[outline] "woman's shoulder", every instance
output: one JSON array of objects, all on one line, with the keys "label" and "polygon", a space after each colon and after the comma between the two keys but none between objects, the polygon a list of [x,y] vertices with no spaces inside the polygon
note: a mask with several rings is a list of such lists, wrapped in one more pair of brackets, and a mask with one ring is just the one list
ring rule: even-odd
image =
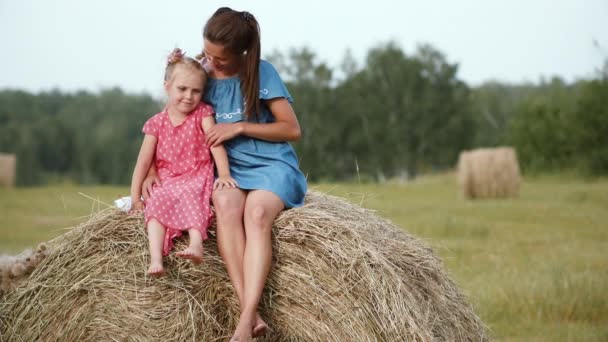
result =
[{"label": "woman's shoulder", "polygon": [[265,60],[261,60],[260,63],[260,99],[266,100],[281,97],[286,98],[290,103],[294,101],[293,100],[288,90],[275,67],[269,62]]},{"label": "woman's shoulder", "polygon": [[273,76],[277,75],[278,77],[278,72],[274,65],[270,62],[266,60],[262,59],[261,58],[259,65],[259,71],[261,76]]}]

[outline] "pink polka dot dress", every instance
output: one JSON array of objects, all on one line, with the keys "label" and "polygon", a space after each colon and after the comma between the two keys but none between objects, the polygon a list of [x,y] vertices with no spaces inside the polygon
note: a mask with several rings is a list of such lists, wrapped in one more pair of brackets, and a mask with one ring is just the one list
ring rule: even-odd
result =
[{"label": "pink polka dot dress", "polygon": [[143,133],[156,136],[157,140],[155,155],[155,163],[161,185],[154,185],[150,198],[146,201],[144,213],[146,224],[153,218],[160,222],[166,229],[163,251],[163,255],[168,255],[172,247],[172,240],[182,235],[182,232],[191,229],[196,229],[201,232],[203,239],[207,239],[207,229],[213,216],[210,205],[214,179],[214,166],[209,146],[205,143],[205,135],[202,129],[202,122],[203,118],[214,114],[212,106],[202,103],[179,125],[173,126],[166,110],[155,115],[146,122],[143,127]]}]

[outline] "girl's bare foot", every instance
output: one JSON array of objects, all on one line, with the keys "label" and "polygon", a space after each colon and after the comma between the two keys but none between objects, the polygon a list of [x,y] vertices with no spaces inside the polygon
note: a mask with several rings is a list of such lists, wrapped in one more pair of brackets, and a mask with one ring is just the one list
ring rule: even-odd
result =
[{"label": "girl's bare foot", "polygon": [[243,342],[248,342],[253,341],[252,332],[253,320],[245,319],[242,315],[241,318],[230,341],[231,342],[236,342],[234,341]]},{"label": "girl's bare foot", "polygon": [[164,275],[165,274],[165,270],[162,264],[162,262],[160,263],[151,263],[148,269],[148,273],[150,276],[159,277]]},{"label": "girl's bare foot", "polygon": [[258,313],[256,313],[256,319],[255,324],[252,331],[252,337],[256,338],[259,337],[266,335],[268,331],[268,326]]},{"label": "girl's bare foot", "polygon": [[195,265],[202,263],[203,259],[203,250],[202,246],[189,246],[189,247],[182,251],[176,253],[177,256],[189,260]]}]

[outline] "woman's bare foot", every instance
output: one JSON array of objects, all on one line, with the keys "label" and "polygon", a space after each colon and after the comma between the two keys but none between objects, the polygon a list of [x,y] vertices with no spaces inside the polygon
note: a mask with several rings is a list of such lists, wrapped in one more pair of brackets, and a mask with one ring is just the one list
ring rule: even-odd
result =
[{"label": "woman's bare foot", "polygon": [[256,319],[255,324],[252,331],[252,337],[256,338],[259,337],[266,335],[268,331],[268,327],[267,323],[263,320],[259,314],[260,313],[256,313]]},{"label": "woman's bare foot", "polygon": [[194,265],[197,265],[203,262],[203,250],[202,246],[189,246],[189,247],[182,251],[175,253],[178,257],[190,260]]},{"label": "woman's bare foot", "polygon": [[254,320],[247,319],[241,316],[240,320],[230,341],[231,342],[236,342],[234,341],[243,342],[248,342],[253,341],[252,328]]},{"label": "woman's bare foot", "polygon": [[148,269],[148,273],[150,276],[159,277],[164,275],[165,274],[165,270],[163,266],[162,262],[160,263],[151,263]]}]

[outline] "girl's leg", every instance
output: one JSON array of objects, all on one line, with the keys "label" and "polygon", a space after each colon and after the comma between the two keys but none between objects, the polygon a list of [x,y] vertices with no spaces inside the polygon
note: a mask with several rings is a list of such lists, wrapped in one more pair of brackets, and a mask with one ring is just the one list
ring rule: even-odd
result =
[{"label": "girl's leg", "polygon": [[245,247],[245,239],[243,221],[243,216],[246,194],[245,192],[239,189],[222,189],[213,192],[213,203],[216,211],[217,223],[217,240],[219,252],[226,266],[227,271],[238,298],[240,304],[243,305],[243,258]]},{"label": "girl's leg", "polygon": [[256,190],[250,192],[247,196],[244,212],[244,221],[246,237],[246,243],[243,266],[244,272],[244,303],[241,308],[241,315],[235,336],[239,336],[239,341],[245,341],[250,340],[254,329],[256,335],[263,334],[267,328],[266,324],[260,325],[257,313],[258,306],[267,277],[270,270],[272,259],[272,250],[271,237],[272,225],[276,217],[284,208],[283,203],[279,197],[268,191]]},{"label": "girl's leg", "polygon": [[196,265],[200,264],[203,260],[203,239],[202,235],[200,231],[196,229],[188,229],[189,239],[189,246],[184,250],[176,253],[176,256],[191,260],[192,263]]},{"label": "girl's leg", "polygon": [[164,270],[162,258],[163,258],[163,248],[165,233],[165,227],[159,222],[155,219],[151,219],[148,223],[148,234],[149,242],[150,258],[151,258],[149,267],[148,274],[154,276],[159,276],[164,274],[165,270]]}]

